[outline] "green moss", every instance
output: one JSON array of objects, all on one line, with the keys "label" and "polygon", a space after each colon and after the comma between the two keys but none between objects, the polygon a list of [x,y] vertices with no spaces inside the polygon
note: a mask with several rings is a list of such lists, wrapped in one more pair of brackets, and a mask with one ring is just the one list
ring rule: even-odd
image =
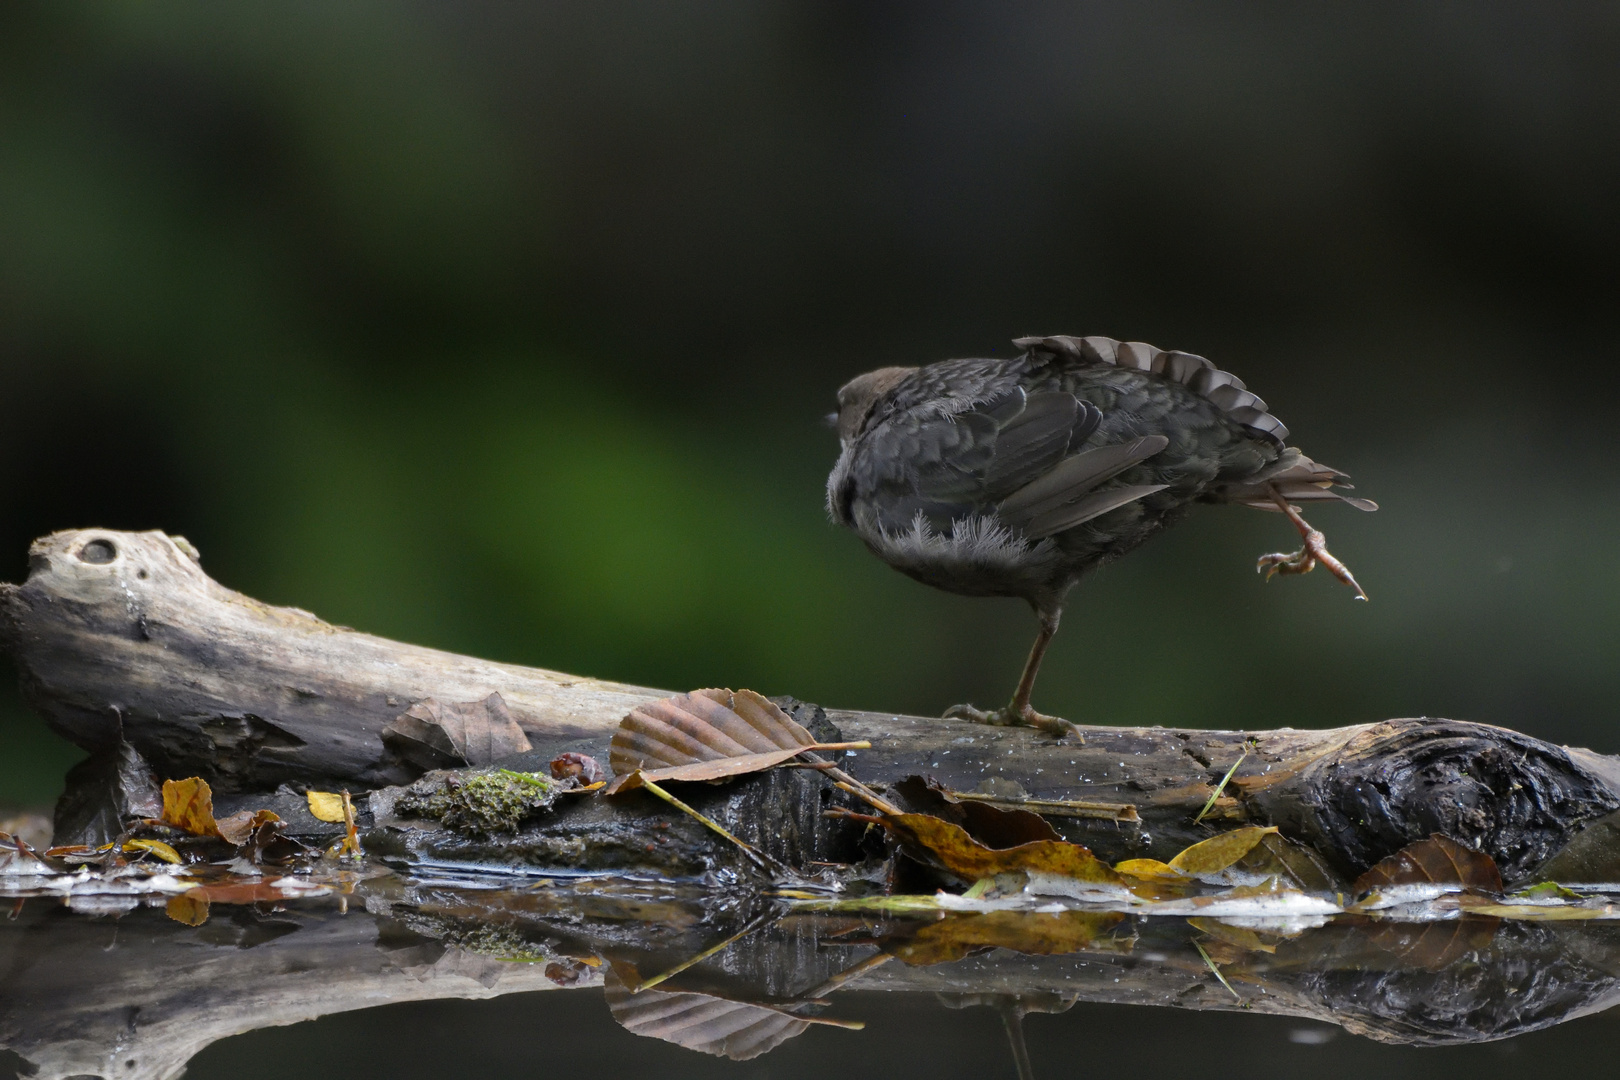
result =
[{"label": "green moss", "polygon": [[548,811],[556,799],[559,789],[556,783],[541,774],[495,769],[482,772],[436,774],[416,781],[396,803],[397,811],[436,820],[455,831],[478,835],[516,832],[525,820]]}]

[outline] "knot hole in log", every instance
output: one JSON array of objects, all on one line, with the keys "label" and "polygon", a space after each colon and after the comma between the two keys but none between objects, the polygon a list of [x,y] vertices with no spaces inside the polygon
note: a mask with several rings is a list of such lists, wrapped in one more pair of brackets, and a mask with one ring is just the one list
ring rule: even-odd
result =
[{"label": "knot hole in log", "polygon": [[1364,740],[1353,740],[1336,760],[1322,763],[1307,796],[1327,843],[1319,845],[1342,861],[1345,868],[1357,873],[1412,842],[1438,831],[1494,855],[1506,880],[1525,878],[1568,841],[1581,824],[1620,808],[1620,800],[1601,778],[1579,765],[1561,748],[1504,729],[1462,722],[1424,719],[1380,725]]}]

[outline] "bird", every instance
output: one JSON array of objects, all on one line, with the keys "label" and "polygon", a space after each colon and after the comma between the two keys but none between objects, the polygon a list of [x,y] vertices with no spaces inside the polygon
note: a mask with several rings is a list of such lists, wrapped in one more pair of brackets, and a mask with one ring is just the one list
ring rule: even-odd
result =
[{"label": "bird", "polygon": [[1009,704],[995,711],[955,705],[945,715],[989,724],[1030,726],[1060,736],[1079,733],[1076,725],[1032,708],[1032,689],[1072,588],[1086,573],[1129,552],[1203,502],[1232,504],[1284,514],[1303,538],[1298,551],[1262,555],[1256,568],[1267,576],[1304,574],[1320,563],[1364,601],[1368,595],[1295,503],[1335,500],[1369,512],[1377,504],[1345,493],[1349,475],[1318,463],[1287,443],[1289,431],[1242,381],[1202,356],[1104,337],[1038,336],[1014,339],[1020,354],[1004,359],[957,359],[910,367],[888,366],[857,376],[838,390],[838,411],[827,418],[839,435],[840,453],[826,483],[827,512],[889,566],[927,585],[962,595],[1020,597],[1032,606],[1040,627]]}]

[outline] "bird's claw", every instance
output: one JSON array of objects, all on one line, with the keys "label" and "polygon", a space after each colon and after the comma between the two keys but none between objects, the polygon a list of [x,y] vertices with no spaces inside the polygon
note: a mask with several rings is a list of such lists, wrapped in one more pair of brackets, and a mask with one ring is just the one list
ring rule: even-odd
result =
[{"label": "bird's claw", "polygon": [[1264,573],[1268,581],[1274,574],[1295,575],[1311,572],[1319,562],[1340,581],[1355,590],[1356,598],[1365,601],[1369,598],[1347,566],[1328,550],[1324,534],[1305,521],[1297,509],[1291,505],[1273,488],[1272,495],[1279,508],[1298,529],[1303,539],[1303,546],[1297,551],[1290,553],[1274,553],[1261,556],[1257,563],[1257,572]]},{"label": "bird's claw", "polygon": [[947,709],[942,716],[993,726],[1022,726],[1034,728],[1061,738],[1073,734],[1083,745],[1084,739],[1078,726],[1065,719],[1040,713],[1027,705],[1017,710],[1011,705],[995,710],[984,710],[969,704],[960,704]]},{"label": "bird's claw", "polygon": [[1340,581],[1355,590],[1357,599],[1368,600],[1367,595],[1348,567],[1327,549],[1324,534],[1311,528],[1305,535],[1303,548],[1291,553],[1274,553],[1261,556],[1257,562],[1257,572],[1264,573],[1268,581],[1274,574],[1293,575],[1309,573],[1319,562]]}]

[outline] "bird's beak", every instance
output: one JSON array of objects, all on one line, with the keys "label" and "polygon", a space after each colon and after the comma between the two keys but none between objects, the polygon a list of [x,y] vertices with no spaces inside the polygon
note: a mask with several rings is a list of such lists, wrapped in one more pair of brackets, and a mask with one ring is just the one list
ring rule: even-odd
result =
[{"label": "bird's beak", "polygon": [[835,411],[827,414],[821,418],[822,425],[830,429],[836,429],[839,422],[839,413]]}]

